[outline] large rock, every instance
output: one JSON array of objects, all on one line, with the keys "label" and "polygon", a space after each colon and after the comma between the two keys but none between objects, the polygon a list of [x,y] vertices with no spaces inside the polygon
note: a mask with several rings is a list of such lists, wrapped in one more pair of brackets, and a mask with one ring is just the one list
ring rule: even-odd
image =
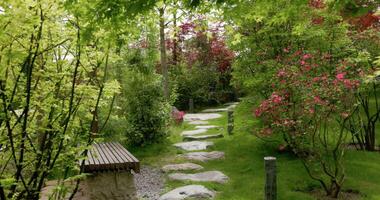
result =
[{"label": "large rock", "polygon": [[210,125],[200,125],[202,126],[197,126],[194,128],[199,129],[208,129],[217,128],[220,126]]},{"label": "large rock", "polygon": [[196,135],[184,136],[183,139],[184,141],[188,141],[203,140],[218,138],[222,138],[223,136],[223,134],[211,134],[209,135],[202,135],[198,136]]},{"label": "large rock", "polygon": [[195,135],[207,132],[207,129],[198,129],[194,130],[188,131],[184,131],[180,134],[183,136]]},{"label": "large rock", "polygon": [[189,160],[200,161],[205,162],[211,160],[221,159],[224,158],[224,152],[217,151],[213,151],[211,152],[193,152],[187,153],[180,155],[179,156]]},{"label": "large rock", "polygon": [[192,121],[190,122],[189,123],[189,124],[196,125],[205,125],[210,123],[206,121]]},{"label": "large rock", "polygon": [[204,168],[200,165],[192,163],[183,163],[181,164],[172,164],[163,166],[162,169],[165,172],[173,171],[177,171],[194,170],[200,170]]},{"label": "large rock", "polygon": [[203,121],[207,120],[214,119],[222,117],[222,115],[217,113],[199,113],[195,114],[186,114],[184,117],[184,121]]},{"label": "large rock", "polygon": [[210,182],[225,183],[227,182],[229,178],[226,175],[219,171],[208,171],[206,172],[197,173],[193,174],[179,173],[174,173],[169,175],[169,179],[173,180],[186,181],[191,181],[206,182]]},{"label": "large rock", "polygon": [[201,185],[189,185],[183,187],[177,188],[165,194],[158,199],[161,200],[182,200],[190,198],[195,199],[211,199],[215,197],[215,192],[212,191]]},{"label": "large rock", "polygon": [[183,142],[174,144],[175,147],[188,151],[206,150],[208,147],[214,145],[214,143],[213,142],[199,141],[192,141],[190,142]]}]

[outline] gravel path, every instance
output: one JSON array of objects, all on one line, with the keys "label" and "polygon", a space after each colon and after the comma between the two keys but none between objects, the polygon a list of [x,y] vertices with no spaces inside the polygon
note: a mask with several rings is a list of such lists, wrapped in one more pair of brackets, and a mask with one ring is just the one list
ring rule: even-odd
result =
[{"label": "gravel path", "polygon": [[134,181],[138,198],[140,199],[149,200],[157,200],[163,190],[164,186],[164,182],[163,175],[162,171],[158,168],[155,168],[147,166],[142,166],[142,167],[139,174],[134,174]]}]

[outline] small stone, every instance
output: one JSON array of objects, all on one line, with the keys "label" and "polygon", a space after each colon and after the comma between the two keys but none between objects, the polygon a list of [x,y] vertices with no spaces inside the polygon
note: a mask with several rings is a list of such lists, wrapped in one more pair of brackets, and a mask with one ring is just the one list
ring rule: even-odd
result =
[{"label": "small stone", "polygon": [[184,131],[180,134],[183,136],[195,135],[207,132],[207,129],[198,129],[194,130],[188,131]]},{"label": "small stone", "polygon": [[192,121],[190,122],[189,123],[189,124],[194,125],[205,125],[210,123],[206,121]]},{"label": "small stone", "polygon": [[219,171],[209,171],[205,172],[197,173],[193,174],[177,173],[170,174],[169,177],[171,180],[188,181],[208,182],[225,183],[227,182],[229,178],[226,175]]},{"label": "small stone", "polygon": [[172,164],[163,166],[162,170],[165,172],[173,171],[177,171],[192,170],[200,170],[204,168],[200,165],[192,163],[183,163],[181,164]]},{"label": "small stone", "polygon": [[187,185],[189,186],[185,186],[177,188],[165,194],[158,199],[161,200],[183,200],[188,198],[199,199],[211,199],[215,197],[215,192],[212,191],[201,185]]},{"label": "small stone", "polygon": [[208,129],[217,128],[220,126],[211,125],[207,125],[209,126],[197,126],[194,128],[199,129]]},{"label": "small stone", "polygon": [[184,136],[183,140],[186,141],[202,140],[211,139],[218,138],[222,138],[223,136],[223,134],[213,134],[209,135],[205,135],[195,136],[197,135],[193,136]]},{"label": "small stone", "polygon": [[224,158],[224,152],[217,151],[214,151],[210,152],[192,152],[180,155],[178,156],[182,157],[186,158],[184,159],[199,161],[205,162],[211,160],[221,159]]},{"label": "small stone", "polygon": [[185,142],[179,143],[174,144],[175,147],[180,148],[187,151],[205,150],[206,149],[210,146],[214,145],[214,143],[213,142],[197,141],[193,141],[189,142]]},{"label": "small stone", "polygon": [[195,114],[185,114],[184,119],[184,121],[203,121],[207,120],[214,119],[222,117],[222,115],[217,113],[199,113]]}]

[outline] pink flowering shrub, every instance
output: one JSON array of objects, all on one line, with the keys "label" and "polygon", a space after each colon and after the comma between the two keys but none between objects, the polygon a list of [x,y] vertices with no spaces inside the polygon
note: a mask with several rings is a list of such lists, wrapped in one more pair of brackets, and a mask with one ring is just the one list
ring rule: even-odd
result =
[{"label": "pink flowering shrub", "polygon": [[172,118],[175,122],[177,124],[181,124],[183,122],[185,113],[184,111],[179,111],[178,109],[174,108],[172,111]]},{"label": "pink flowering shrub", "polygon": [[283,66],[273,75],[272,82],[272,94],[259,105],[254,111],[254,115],[262,120],[265,126],[263,130],[272,130],[263,132],[274,134],[282,134],[285,141],[292,150],[303,162],[309,173],[313,179],[319,181],[329,196],[336,197],[339,193],[343,182],[344,172],[341,162],[343,158],[345,148],[344,144],[347,132],[344,129],[345,124],[352,112],[353,105],[355,101],[354,95],[360,84],[360,78],[359,74],[362,74],[360,69],[347,61],[333,62],[330,55],[311,54],[300,51],[290,52],[291,50],[287,48],[285,57],[279,59]]}]

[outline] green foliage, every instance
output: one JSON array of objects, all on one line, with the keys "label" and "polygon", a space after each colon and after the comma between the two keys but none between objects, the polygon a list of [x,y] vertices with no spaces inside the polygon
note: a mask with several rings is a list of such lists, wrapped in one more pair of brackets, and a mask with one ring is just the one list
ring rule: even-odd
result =
[{"label": "green foliage", "polygon": [[[167,135],[167,129],[170,107],[168,103],[163,96],[161,76],[155,73],[151,61],[146,61],[150,54],[146,54],[142,51],[138,49],[133,49],[126,52],[122,51],[125,60],[121,60],[112,66],[112,74],[109,75],[118,80],[121,85],[121,93],[116,96],[114,109],[109,119],[107,124],[102,132],[108,139],[119,140],[132,145],[141,146],[162,141]],[[104,122],[108,116],[102,115],[100,120]]]},{"label": "green foliage", "polygon": [[178,96],[175,101],[174,105],[180,109],[188,109],[189,101],[191,98],[194,100],[194,104],[199,107],[209,105],[214,105],[233,100],[235,98],[235,94],[233,89],[230,85],[223,84],[223,79],[225,74],[220,73],[217,68],[207,67],[203,67],[198,64],[190,68],[181,65],[175,66],[171,69],[170,77],[171,85],[174,85]]},{"label": "green foliage", "polygon": [[169,107],[164,98],[162,93],[161,80],[159,76],[154,74],[146,74],[133,70],[126,72],[125,77],[123,92],[126,98],[124,101],[126,107],[124,109],[127,127],[126,134],[128,142],[135,145],[144,145],[160,141],[167,135],[167,126],[169,114]]}]

